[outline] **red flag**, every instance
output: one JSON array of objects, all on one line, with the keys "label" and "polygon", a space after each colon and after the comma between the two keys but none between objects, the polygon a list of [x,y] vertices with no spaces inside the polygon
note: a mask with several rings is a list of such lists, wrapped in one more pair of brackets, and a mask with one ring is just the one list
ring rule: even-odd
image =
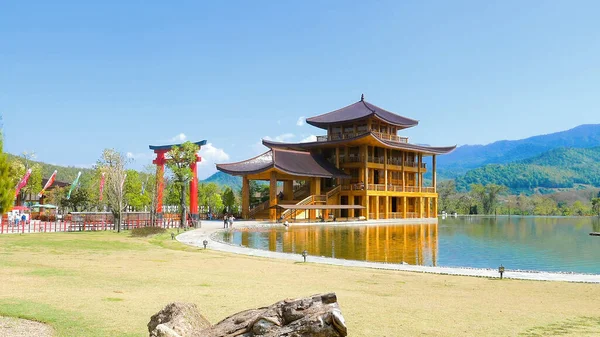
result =
[{"label": "red flag", "polygon": [[47,182],[41,191],[39,192],[38,197],[38,198],[42,198],[41,197],[47,188],[48,189],[54,182],[57,174],[57,170],[54,171],[54,172],[48,180]]},{"label": "red flag", "polygon": [[103,189],[105,181],[105,173],[102,173],[99,187],[100,193],[99,200],[102,201],[103,197]]},{"label": "red flag", "polygon": [[17,197],[21,189],[26,185],[29,178],[31,174],[32,170],[30,169],[28,169],[26,173],[19,183],[17,184],[15,193],[15,197]]}]

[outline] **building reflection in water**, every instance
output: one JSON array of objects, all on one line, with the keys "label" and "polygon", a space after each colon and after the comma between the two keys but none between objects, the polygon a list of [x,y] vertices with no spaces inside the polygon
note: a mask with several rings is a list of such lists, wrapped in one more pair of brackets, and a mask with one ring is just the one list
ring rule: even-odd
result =
[{"label": "building reflection in water", "polygon": [[243,230],[223,233],[224,241],[248,247],[273,251],[300,254],[305,248],[312,255],[352,260],[394,263],[406,263],[416,265],[425,265],[436,266],[438,258],[438,229],[437,224],[418,224],[416,225],[376,225],[354,226],[310,226],[294,225],[288,228],[276,227],[264,229]]}]

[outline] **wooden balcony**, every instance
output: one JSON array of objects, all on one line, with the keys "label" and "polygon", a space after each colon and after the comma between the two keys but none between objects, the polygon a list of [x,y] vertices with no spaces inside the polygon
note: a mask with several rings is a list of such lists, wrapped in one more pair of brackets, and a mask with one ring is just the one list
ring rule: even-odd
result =
[{"label": "wooden balcony", "polygon": [[[398,192],[419,193],[419,186],[405,186],[404,188],[400,185],[388,184],[387,191]],[[341,185],[341,191],[361,191],[365,190],[365,183],[353,183],[351,184],[345,184]],[[386,191],[385,184],[366,184],[366,190],[371,191]],[[421,187],[421,193],[434,193],[436,192],[434,187]]]},{"label": "wooden balcony", "polygon": [[[364,156],[358,155],[350,155],[346,156],[344,155],[340,155],[340,161],[339,159],[340,164],[345,163],[359,163],[364,162]],[[381,156],[377,157],[378,156],[368,156],[366,160],[370,163],[385,164],[385,157]],[[388,158],[388,164],[393,165],[402,166],[402,160],[398,158]],[[403,165],[407,167],[418,168],[418,162],[409,161],[405,161]],[[327,159],[332,163],[335,162],[335,157],[331,157]],[[426,163],[421,163],[421,168],[426,169]]]},{"label": "wooden balcony", "polygon": [[317,136],[317,142],[323,142],[339,140],[348,139],[354,138],[369,133],[373,133],[377,137],[383,140],[389,141],[397,143],[408,143],[408,137],[402,137],[392,134],[382,133],[377,131],[367,130],[368,131],[356,132],[336,133],[332,133],[328,135],[322,136]]}]

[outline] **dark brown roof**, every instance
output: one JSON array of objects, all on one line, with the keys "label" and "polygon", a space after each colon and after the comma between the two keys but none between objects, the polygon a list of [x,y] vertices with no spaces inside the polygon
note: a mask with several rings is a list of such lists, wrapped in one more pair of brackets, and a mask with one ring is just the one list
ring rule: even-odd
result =
[{"label": "dark brown roof", "polygon": [[216,165],[217,169],[228,174],[235,175],[256,174],[274,168],[291,175],[332,178],[350,178],[347,174],[330,163],[321,156],[316,154],[312,154],[306,151],[298,151],[278,148],[274,148],[256,157],[240,162]]},{"label": "dark brown roof", "polygon": [[307,123],[326,130],[329,125],[360,120],[373,116],[389,124],[402,128],[408,128],[418,125],[418,121],[405,117],[396,114],[369,103],[361,98],[361,100],[355,103],[334,111],[324,114],[306,119]]},{"label": "dark brown roof", "polygon": [[381,144],[394,149],[415,151],[421,153],[434,155],[451,153],[457,146],[436,147],[397,142],[386,140],[380,138],[372,132],[365,132],[365,133],[352,138],[338,140],[310,142],[298,143],[285,143],[275,142],[263,139],[262,143],[266,146],[273,149],[309,150],[307,149],[317,148],[329,145],[335,145],[342,144],[362,139],[362,138],[371,137],[380,142]]}]

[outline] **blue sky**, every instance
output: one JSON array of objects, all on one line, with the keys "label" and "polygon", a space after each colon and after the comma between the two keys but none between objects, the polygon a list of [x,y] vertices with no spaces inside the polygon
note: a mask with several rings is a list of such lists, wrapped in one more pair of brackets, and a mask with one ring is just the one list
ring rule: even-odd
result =
[{"label": "blue sky", "polygon": [[259,143],[262,137],[296,142],[325,132],[297,121],[357,102],[363,92],[368,101],[399,114],[419,120],[421,125],[400,134],[409,136],[412,142],[436,145],[483,144],[502,139],[516,139],[563,130],[585,123],[600,123],[600,2],[596,1],[265,1],[96,1],[0,1],[0,113],[3,118],[6,152],[35,151],[39,160],[62,165],[92,165],[105,148],[115,148],[135,158],[135,168],[149,163],[152,155],[147,146],[182,139],[208,141],[200,171],[201,179],[215,171],[214,162],[243,160],[264,150]]}]

